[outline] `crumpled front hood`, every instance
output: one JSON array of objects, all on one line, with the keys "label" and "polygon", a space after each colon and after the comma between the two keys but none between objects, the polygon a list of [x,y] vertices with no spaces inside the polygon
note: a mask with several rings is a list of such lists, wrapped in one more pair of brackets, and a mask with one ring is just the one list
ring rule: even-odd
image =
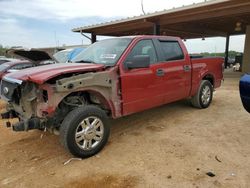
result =
[{"label": "crumpled front hood", "polygon": [[48,80],[52,78],[63,74],[72,73],[81,73],[91,71],[99,71],[103,69],[105,65],[100,64],[96,64],[78,63],[67,63],[63,64],[59,63],[61,64],[53,64],[30,68],[21,70],[17,72],[7,74],[6,77],[19,80],[26,81],[30,81],[38,84],[42,84]]}]

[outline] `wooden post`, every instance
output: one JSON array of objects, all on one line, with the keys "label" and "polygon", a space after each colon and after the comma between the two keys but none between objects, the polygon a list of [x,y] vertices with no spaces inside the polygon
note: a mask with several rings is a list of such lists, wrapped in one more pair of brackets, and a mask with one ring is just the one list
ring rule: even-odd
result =
[{"label": "wooden post", "polygon": [[91,33],[91,42],[92,44],[96,42],[96,35],[93,33]]},{"label": "wooden post", "polygon": [[154,23],[153,34],[156,35],[160,35],[160,25],[159,25],[156,23]]},{"label": "wooden post", "polygon": [[227,68],[228,64],[229,48],[230,36],[228,33],[226,37],[226,42],[225,55],[225,63],[224,61],[225,65],[225,68]]}]

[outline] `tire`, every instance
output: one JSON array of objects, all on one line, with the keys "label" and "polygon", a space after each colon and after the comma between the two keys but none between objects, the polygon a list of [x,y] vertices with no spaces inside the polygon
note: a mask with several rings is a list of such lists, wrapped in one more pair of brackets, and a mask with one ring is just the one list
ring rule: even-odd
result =
[{"label": "tire", "polygon": [[72,154],[77,157],[84,158],[90,157],[96,154],[104,147],[108,140],[110,132],[110,128],[107,115],[104,111],[99,108],[95,106],[88,105],[86,106],[77,108],[73,110],[66,116],[61,125],[60,130],[60,140],[62,144],[65,148],[67,150]]},{"label": "tire", "polygon": [[213,96],[213,87],[211,83],[207,80],[202,80],[197,92],[196,95],[191,98],[191,102],[192,106],[196,107],[201,109],[209,107],[210,103],[211,104]]}]

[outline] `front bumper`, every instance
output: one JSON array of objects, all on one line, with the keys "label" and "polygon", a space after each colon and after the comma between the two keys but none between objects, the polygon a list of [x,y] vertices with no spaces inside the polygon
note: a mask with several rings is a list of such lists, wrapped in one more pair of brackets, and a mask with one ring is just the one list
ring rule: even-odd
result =
[{"label": "front bumper", "polygon": [[18,117],[17,113],[13,110],[10,110],[10,111],[2,113],[1,114],[1,118],[4,119],[18,118]]},{"label": "front bumper", "polygon": [[[14,131],[26,131],[34,129],[42,129],[44,128],[44,124],[42,119],[33,117],[35,118],[33,118],[26,120],[22,120],[12,125],[9,121],[5,123],[7,127],[12,127]],[[12,110],[1,114],[2,119],[5,119],[18,118],[18,116],[15,111]]]},{"label": "front bumper", "polygon": [[34,129],[42,129],[43,127],[41,122],[39,118],[33,118],[31,119],[30,119],[26,121],[21,121],[13,125],[12,127],[14,131],[26,131]]}]

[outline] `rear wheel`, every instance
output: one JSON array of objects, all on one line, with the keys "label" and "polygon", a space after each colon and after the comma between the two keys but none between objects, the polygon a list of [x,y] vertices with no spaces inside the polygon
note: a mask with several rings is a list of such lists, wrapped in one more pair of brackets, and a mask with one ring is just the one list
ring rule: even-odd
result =
[{"label": "rear wheel", "polygon": [[110,129],[108,121],[108,117],[107,117],[105,112],[99,108],[95,106],[86,106],[80,107],[75,109],[68,114],[63,121],[60,130],[60,136],[61,142],[66,149],[75,156],[83,158],[89,157],[94,155],[100,151],[104,147],[108,140]]},{"label": "rear wheel", "polygon": [[192,97],[191,100],[192,105],[197,108],[205,108],[209,107],[209,106],[212,101],[213,95],[213,87],[211,83],[207,80],[202,80],[202,81],[199,87],[198,91],[195,96]]}]

